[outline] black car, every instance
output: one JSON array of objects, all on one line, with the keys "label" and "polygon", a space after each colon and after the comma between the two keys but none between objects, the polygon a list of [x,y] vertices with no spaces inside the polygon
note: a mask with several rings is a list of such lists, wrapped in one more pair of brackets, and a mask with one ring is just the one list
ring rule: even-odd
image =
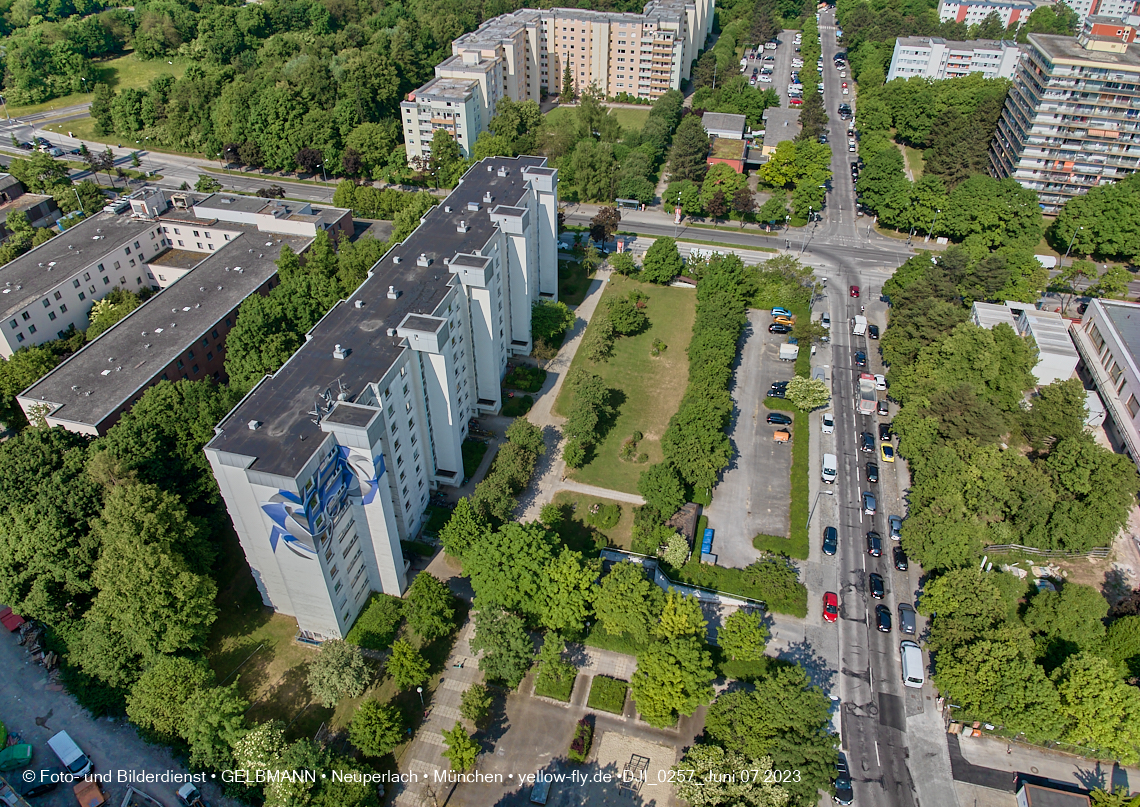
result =
[{"label": "black car", "polygon": [[18,143],[18,147],[23,150],[34,150],[34,145],[29,142],[23,141]]},{"label": "black car", "polygon": [[822,550],[825,555],[832,556],[836,554],[838,537],[836,528],[830,526],[825,528],[823,538]]},{"label": "black car", "polygon": [[786,397],[786,389],[772,389],[767,392],[767,397],[783,399]]},{"label": "black car", "polygon": [[891,439],[891,422],[880,422],[878,426],[878,433],[880,442],[885,442]]},{"label": "black car", "polygon": [[791,332],[792,328],[788,326],[778,323],[773,323],[768,326],[769,333],[782,334],[786,334]]},{"label": "black car", "polygon": [[873,324],[868,324],[868,335],[870,339],[879,339],[880,335],[880,331],[878,326]]},{"label": "black car", "polygon": [[57,769],[43,769],[38,771],[28,770],[24,771],[20,778],[23,780],[24,784],[20,794],[27,798],[39,796],[55,790],[61,780],[62,772]]},{"label": "black car", "polygon": [[82,155],[82,151],[78,148],[74,148],[65,152],[69,155],[74,156]]},{"label": "black car", "polygon": [[50,148],[53,144],[45,138],[36,136],[33,140],[39,145]]},{"label": "black car", "polygon": [[868,578],[869,584],[869,591],[872,598],[879,599],[883,599],[885,595],[885,585],[883,577],[877,573],[871,573]]},{"label": "black car", "polygon": [[791,417],[787,415],[779,413],[772,413],[767,416],[767,421],[769,424],[780,425],[791,425],[793,421]]},{"label": "black car", "polygon": [[771,389],[775,389],[786,388],[790,382],[788,380],[779,380],[772,383],[770,386]]},{"label": "black car", "polygon": [[875,610],[876,624],[878,631],[885,633],[890,633],[892,629],[892,614],[887,606],[881,604],[876,606]]},{"label": "black car", "polygon": [[859,446],[860,450],[869,453],[874,452],[875,448],[874,441],[872,434],[868,432],[862,432],[860,436],[860,444]]},{"label": "black car", "polygon": [[877,464],[869,461],[866,465],[866,470],[868,482],[874,484],[878,483],[879,479],[879,469]]},{"label": "black car", "polygon": [[853,801],[853,789],[848,766],[846,759],[843,753],[838,754],[837,771],[835,782],[835,793],[833,798],[836,803],[842,805],[851,805]]},{"label": "black car", "polygon": [[906,554],[900,545],[893,548],[893,563],[895,568],[900,571],[908,571],[908,560]]},{"label": "black car", "polygon": [[875,557],[881,557],[882,551],[882,542],[879,533],[873,531],[869,531],[866,536],[867,542],[867,551],[870,556]]},{"label": "black car", "polygon": [[854,362],[855,366],[860,367],[866,367],[867,361],[866,353],[863,351],[856,351],[854,354]]},{"label": "black car", "polygon": [[889,416],[889,403],[884,399],[878,400],[877,409],[877,414],[880,416]]}]

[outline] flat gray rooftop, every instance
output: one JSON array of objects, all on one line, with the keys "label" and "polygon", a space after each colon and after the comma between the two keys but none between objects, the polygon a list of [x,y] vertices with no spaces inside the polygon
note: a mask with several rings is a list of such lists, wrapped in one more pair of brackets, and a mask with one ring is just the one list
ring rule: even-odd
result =
[{"label": "flat gray rooftop", "polygon": [[1134,362],[1140,365],[1140,306],[1132,304],[1103,299],[1098,302],[1103,306],[1107,316],[1130,353]]},{"label": "flat gray rooftop", "polygon": [[[219,425],[220,432],[208,445],[216,450],[254,458],[252,470],[294,478],[311,455],[322,434],[309,415],[316,397],[331,388],[334,398],[343,383],[350,397],[358,396],[368,383],[380,380],[405,349],[402,338],[387,335],[387,329],[398,327],[407,314],[431,315],[445,296],[453,280],[445,261],[458,253],[474,253],[486,245],[496,231],[488,213],[497,204],[509,205],[521,201],[527,192],[522,169],[545,164],[544,157],[493,158],[476,163],[445,201],[429,211],[417,229],[402,243],[391,250],[373,267],[373,274],[348,299],[336,305],[312,331],[310,339],[275,375],[262,381]],[[343,360],[332,357],[337,343],[350,352]],[[427,267],[416,265],[421,252],[432,261]],[[510,173],[502,177],[487,167],[506,167]],[[387,296],[389,285],[401,292],[394,301]],[[250,430],[247,425],[252,419],[263,423],[257,430]],[[461,219],[470,226],[467,232],[456,231]],[[479,212],[468,211],[467,203],[480,203]],[[495,198],[492,204],[482,203],[487,191]]]},{"label": "flat gray rooftop", "polygon": [[135,219],[129,213],[119,214],[100,212],[63,232],[0,268],[0,319],[7,319],[31,305],[76,273],[107,253],[116,246],[133,240],[155,227],[156,222]]},{"label": "flat gray rooftop", "polygon": [[299,253],[312,238],[266,234],[250,226],[237,225],[243,232],[215,253],[206,255],[192,272],[162,291],[79,351],[23,393],[24,398],[39,399],[63,405],[53,416],[82,423],[99,424],[152,380],[154,375],[208,333],[218,321],[276,272],[275,262],[286,244]]},{"label": "flat gray rooftop", "polygon": [[1076,38],[1063,36],[1033,33],[1028,36],[1029,42],[1035,45],[1054,62],[1055,60],[1102,62],[1106,68],[1114,66],[1128,71],[1140,71],[1140,45],[1129,45],[1123,53],[1117,53],[1087,50],[1081,46]]}]

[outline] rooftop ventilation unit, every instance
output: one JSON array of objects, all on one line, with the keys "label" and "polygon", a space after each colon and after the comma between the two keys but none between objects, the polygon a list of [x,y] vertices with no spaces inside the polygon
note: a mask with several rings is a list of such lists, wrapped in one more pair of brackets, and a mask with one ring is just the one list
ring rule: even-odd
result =
[{"label": "rooftop ventilation unit", "polygon": [[460,233],[466,233],[471,229],[465,220],[461,220],[457,226],[456,231]]},{"label": "rooftop ventilation unit", "polygon": [[335,359],[342,360],[346,358],[349,352],[339,344],[334,345],[333,358]]},{"label": "rooftop ventilation unit", "polygon": [[427,257],[426,253],[421,253],[417,261],[417,265],[421,267],[426,267],[430,265],[431,259]]},{"label": "rooftop ventilation unit", "polygon": [[363,309],[364,304],[363,300],[359,299],[358,299],[354,301],[355,308],[359,309]]},{"label": "rooftop ventilation unit", "polygon": [[500,177],[505,177],[509,175],[510,171],[506,166],[501,166],[498,170],[497,175]]},{"label": "rooftop ventilation unit", "polygon": [[484,194],[483,202],[489,204],[493,202],[493,197],[489,191]]},{"label": "rooftop ventilation unit", "polygon": [[445,205],[444,207],[445,213],[450,213],[451,211],[451,206],[449,205]]},{"label": "rooftop ventilation unit", "polygon": [[401,257],[397,255],[393,257],[393,263],[398,265],[401,261]]},{"label": "rooftop ventilation unit", "polygon": [[387,335],[391,337],[396,337],[398,332],[396,328],[388,328],[387,331]]},{"label": "rooftop ventilation unit", "polygon": [[387,293],[387,298],[391,300],[395,300],[400,296],[401,292],[396,290],[396,289],[393,285],[389,285]]},{"label": "rooftop ventilation unit", "polygon": [[480,210],[480,203],[476,201],[472,201],[467,204],[467,209],[470,211],[476,211]]},{"label": "rooftop ventilation unit", "polygon": [[487,172],[493,172],[494,169],[492,165],[488,165],[487,168]]}]

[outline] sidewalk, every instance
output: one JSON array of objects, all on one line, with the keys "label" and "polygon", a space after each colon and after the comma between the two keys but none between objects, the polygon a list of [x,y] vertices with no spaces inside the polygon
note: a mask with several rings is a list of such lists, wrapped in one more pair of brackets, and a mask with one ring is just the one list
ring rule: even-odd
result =
[{"label": "sidewalk", "polygon": [[1011,744],[993,737],[970,738],[960,735],[957,742],[962,756],[969,764],[1000,772],[1012,779],[1015,773],[1029,774],[1078,785],[1087,789],[1117,787],[1126,787],[1130,792],[1140,789],[1140,768],[1127,768],[1115,763],[1107,763],[1015,743]]}]

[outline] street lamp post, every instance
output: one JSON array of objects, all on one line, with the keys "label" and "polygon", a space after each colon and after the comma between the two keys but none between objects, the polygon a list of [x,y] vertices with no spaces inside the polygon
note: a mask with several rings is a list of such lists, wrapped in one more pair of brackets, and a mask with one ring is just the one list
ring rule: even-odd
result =
[{"label": "street lamp post", "polygon": [[1085,228],[1081,226],[1075,229],[1071,237],[1063,260],[1067,260],[1069,256],[1074,241],[1077,234]]},{"label": "street lamp post", "polygon": [[318,165],[322,171],[322,179],[325,184],[326,191],[328,190],[327,181],[327,177],[323,163]]},{"label": "street lamp post", "polygon": [[932,235],[933,227],[936,226],[938,216],[941,212],[940,209],[937,209],[933,222],[929,230],[928,229],[928,234],[923,243],[929,242],[930,238]]},{"label": "street lamp post", "polygon": [[826,493],[829,495],[834,495],[834,490],[830,489],[822,489],[818,492],[808,516],[806,526],[810,526],[811,520],[819,500],[820,494]]},{"label": "street lamp post", "polygon": [[418,686],[416,690],[419,695],[421,702],[421,707],[425,707],[425,706],[422,694],[423,692],[423,686]]},{"label": "street lamp post", "polygon": [[2,102],[4,107],[5,115],[9,123],[11,123],[11,119],[7,109],[7,104],[5,96],[0,96],[0,102]]},{"label": "street lamp post", "polygon": [[77,189],[73,187],[73,191],[75,194],[80,207],[80,211],[85,217],[85,211],[80,197],[79,196]]},{"label": "street lamp post", "polygon": [[[801,256],[806,248],[806,243],[807,229],[805,225],[802,241],[801,250]],[[813,211],[813,207],[809,204],[809,222],[812,221]]]}]

